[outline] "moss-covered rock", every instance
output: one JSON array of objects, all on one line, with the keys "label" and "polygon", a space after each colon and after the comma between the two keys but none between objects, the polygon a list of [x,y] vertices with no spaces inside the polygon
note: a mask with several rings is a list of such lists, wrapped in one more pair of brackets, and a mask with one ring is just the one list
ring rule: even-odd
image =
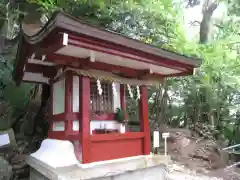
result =
[{"label": "moss-covered rock", "polygon": [[0,156],[0,180],[10,180],[12,175],[12,168],[9,164],[4,158]]}]

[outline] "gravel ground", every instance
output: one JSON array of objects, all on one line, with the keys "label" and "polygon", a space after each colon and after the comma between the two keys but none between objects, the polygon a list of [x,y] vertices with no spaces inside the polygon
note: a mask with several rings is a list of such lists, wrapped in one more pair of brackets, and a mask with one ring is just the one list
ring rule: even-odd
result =
[{"label": "gravel ground", "polygon": [[224,171],[223,169],[211,172],[202,173],[196,173],[196,172],[185,167],[184,166],[177,163],[173,163],[169,165],[168,170],[168,179],[166,180],[240,180],[240,176],[234,172],[232,171],[234,170]]}]

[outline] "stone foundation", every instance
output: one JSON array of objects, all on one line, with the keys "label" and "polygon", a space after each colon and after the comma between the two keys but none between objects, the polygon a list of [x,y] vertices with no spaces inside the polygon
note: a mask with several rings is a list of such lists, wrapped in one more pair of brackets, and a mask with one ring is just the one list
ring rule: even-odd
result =
[{"label": "stone foundation", "polygon": [[[158,165],[160,166],[150,167],[152,168],[147,168],[135,171],[129,171],[118,175],[112,176],[101,177],[95,178],[91,178],[87,180],[129,180],[127,179],[136,180],[165,180],[166,178],[165,167],[162,165]],[[52,180],[50,179],[39,172],[32,168],[30,172],[30,180]],[[65,180],[67,178],[61,178],[61,180]],[[67,179],[70,180],[71,178]]]},{"label": "stone foundation", "polygon": [[[31,168],[30,176],[30,180],[124,180],[128,179],[133,180],[165,180],[166,173],[165,169],[167,164],[170,160],[169,156],[153,155],[142,156],[138,156],[120,159],[83,164],[78,163],[78,161],[73,158],[74,151],[73,150],[73,146],[66,142],[61,141],[57,140],[48,140],[50,141],[45,141],[41,147],[38,151],[27,158],[27,161]],[[53,144],[55,153],[53,153],[51,147],[53,148]],[[63,150],[65,151],[63,154]]]}]

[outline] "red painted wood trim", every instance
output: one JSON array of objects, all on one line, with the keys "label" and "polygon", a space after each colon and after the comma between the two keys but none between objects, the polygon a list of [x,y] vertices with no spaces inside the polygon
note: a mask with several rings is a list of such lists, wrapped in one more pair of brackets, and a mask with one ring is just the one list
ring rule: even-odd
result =
[{"label": "red painted wood trim", "polygon": [[43,73],[44,78],[45,77],[52,78],[57,72],[56,68],[52,66],[47,66],[36,64],[31,64],[29,63],[25,65],[25,72],[39,73]]},{"label": "red painted wood trim", "polygon": [[92,114],[91,120],[115,120],[115,114],[113,113],[109,113],[111,114],[95,115],[97,114],[93,115]]},{"label": "red painted wood trim", "polygon": [[61,113],[59,114],[51,115],[50,118],[51,120],[56,122],[57,121],[65,121],[66,117],[66,114],[65,113]]},{"label": "red painted wood trim", "polygon": [[193,70],[190,70],[183,72],[173,74],[169,75],[165,75],[165,77],[172,77],[185,76],[193,75],[193,71],[195,70],[191,69]]},{"label": "red painted wood trim", "polygon": [[48,138],[52,139],[67,140],[72,141],[76,140],[79,141],[80,135],[78,131],[74,131],[66,136],[64,131],[49,131],[48,136]]},{"label": "red painted wood trim", "polygon": [[65,75],[65,84],[64,82],[65,86],[65,113],[71,113],[72,111],[72,100],[73,102],[72,98],[73,99],[72,95],[73,97],[72,93],[73,94],[72,92],[73,88],[73,78],[72,73],[71,71],[67,71]]},{"label": "red painted wood trim", "polygon": [[128,59],[136,60],[137,61],[142,62],[159,66],[163,66],[164,67],[173,69],[183,71],[185,71],[187,68],[176,66],[178,65],[173,66],[175,65],[164,64],[157,61],[153,61],[149,59],[145,59],[138,57],[134,57],[118,52],[112,52],[111,49],[104,49],[96,45],[97,46],[86,44],[83,42],[73,41],[69,41],[69,45],[75,46],[79,47],[96,51],[112,55],[117,56]]},{"label": "red painted wood trim", "polygon": [[91,141],[112,141],[119,140],[136,139],[143,138],[145,137],[145,133],[141,132],[128,132],[123,134],[119,133],[105,134],[95,134],[91,135]]},{"label": "red painted wood trim", "polygon": [[[135,69],[121,66],[113,65],[101,62],[96,62],[88,64],[88,68],[92,69],[96,69],[104,71],[110,71],[108,70],[116,71],[120,71],[120,72],[128,74],[130,76],[137,77],[138,73],[139,72]],[[67,62],[78,62],[78,66],[80,67],[77,67],[69,65],[70,66],[74,68],[81,68],[82,64],[83,66],[85,62],[85,60],[80,58],[67,56],[66,55],[56,54],[49,54],[47,58],[54,62],[56,62],[54,63],[65,65],[70,63]]]},{"label": "red painted wood trim", "polygon": [[66,137],[64,131],[49,131],[48,136],[48,138],[53,139],[64,140],[68,140],[67,135]]},{"label": "red painted wood trim", "polygon": [[[94,39],[90,37],[78,36],[74,36],[70,34],[68,35],[69,39],[68,43],[72,45],[73,45],[94,50],[122,57],[136,60],[162,66],[167,67],[174,69],[185,68],[185,69],[192,68],[193,68],[193,65],[186,64],[171,60],[165,59],[165,58],[139,51],[133,50],[129,49],[131,48],[123,49],[122,47],[118,46],[111,45],[110,43],[106,43],[101,41],[94,40]],[[135,56],[137,57],[132,57]]]},{"label": "red painted wood trim", "polygon": [[[70,121],[77,120],[79,118],[80,114],[81,113],[60,113],[62,114],[58,114],[50,116],[49,115],[49,119],[51,119],[53,121],[59,121],[72,120]],[[93,115],[91,116],[91,120],[115,120],[115,115],[114,113],[110,113],[110,114],[97,115]]]},{"label": "red painted wood trim", "polygon": [[63,121],[72,120],[70,121],[78,119],[79,115],[79,113],[59,113],[61,114],[52,115],[51,119],[54,121]]},{"label": "red painted wood trim", "polygon": [[150,131],[148,115],[148,90],[146,86],[141,86],[140,89],[141,97],[139,101],[139,106],[140,128],[141,132],[144,132],[144,140],[143,147],[145,156],[150,154]]},{"label": "red painted wood trim", "polygon": [[121,107],[122,109],[126,109],[126,105],[125,94],[125,85],[124,84],[120,84],[120,101]]},{"label": "red painted wood trim", "polygon": [[79,79],[79,101],[80,109],[79,107],[80,112],[79,121],[79,129],[80,139],[80,143],[82,147],[82,163],[89,163],[91,158],[89,157],[91,156],[90,151],[90,80],[88,77],[80,76]]},{"label": "red painted wood trim", "polygon": [[64,47],[63,42],[63,34],[58,32],[55,30],[56,31],[52,31],[46,38],[44,38],[42,42],[34,44],[31,44],[30,48],[31,52],[36,53],[36,51],[38,55],[48,54],[54,52],[58,51],[60,48]]},{"label": "red painted wood trim", "polygon": [[[111,134],[115,133],[120,133],[120,131],[116,129],[110,129],[108,130],[112,130]],[[96,129],[94,130],[92,130],[92,134],[99,134]],[[104,133],[106,134],[110,134],[111,133]]]},{"label": "red painted wood trim", "polygon": [[72,114],[73,109],[72,105],[73,107],[73,76],[71,71],[67,71],[65,75],[65,113],[65,119],[62,120],[65,120],[65,131],[66,135],[72,132],[73,122],[72,124],[72,120],[73,119],[68,119],[69,116],[71,118],[71,116],[72,115],[68,116],[66,115]]}]

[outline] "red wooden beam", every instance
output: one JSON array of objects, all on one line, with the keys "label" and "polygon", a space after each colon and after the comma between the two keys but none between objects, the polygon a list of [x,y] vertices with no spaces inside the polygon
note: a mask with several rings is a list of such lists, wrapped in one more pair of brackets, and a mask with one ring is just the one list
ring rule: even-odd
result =
[{"label": "red wooden beam", "polygon": [[126,106],[125,91],[125,85],[124,84],[120,84],[120,100],[121,108],[125,110],[126,110]]},{"label": "red wooden beam", "polygon": [[165,77],[173,77],[186,76],[193,75],[193,71],[195,70],[192,70],[194,69],[190,70],[183,72],[173,74],[169,75],[165,75]]},{"label": "red wooden beam", "polygon": [[140,61],[142,62],[149,63],[178,70],[191,69],[193,68],[193,65],[192,65],[181,63],[176,60],[165,59],[158,56],[140,51],[134,50],[136,49],[127,48],[124,46],[118,45],[111,43],[97,40],[91,37],[83,36],[76,36],[69,34],[69,44],[72,45],[80,47],[98,51],[109,54],[122,57]]},{"label": "red wooden beam", "polygon": [[123,134],[119,133],[105,134],[100,134],[92,135],[91,137],[91,141],[113,141],[120,140],[135,139],[144,138],[145,134],[142,132],[128,132]]},{"label": "red wooden beam", "polygon": [[146,86],[141,86],[140,89],[141,97],[139,101],[139,109],[140,125],[140,129],[144,134],[144,141],[143,146],[144,155],[149,155],[150,153],[150,131],[148,115],[148,90]]},{"label": "red wooden beam", "polygon": [[[73,76],[71,71],[67,71],[65,75],[65,111],[65,115],[70,114],[72,114],[73,109],[72,105],[73,107]],[[65,116],[65,130],[66,136],[72,132],[73,131],[72,129],[73,125],[73,121],[72,119],[68,119],[68,116]]]},{"label": "red wooden beam", "polygon": [[[183,76],[190,75],[194,74],[192,69],[187,71],[182,72],[169,75],[167,75],[156,73],[152,73],[150,69],[146,70],[138,70],[126,67],[108,64],[100,62],[91,62],[89,58],[82,59],[80,58],[72,57],[64,55],[56,54],[51,54],[47,56],[47,59],[56,63],[60,65],[69,66],[74,68],[91,69],[95,69],[105,71],[109,71],[116,72],[116,74],[124,73],[126,77],[127,76],[134,78],[138,78],[141,79],[146,80],[150,78],[163,79],[164,77],[168,77]],[[71,62],[76,62],[76,65],[71,66]]]},{"label": "red wooden beam", "polygon": [[33,64],[27,63],[25,66],[25,72],[39,73],[43,73],[44,76],[47,77],[51,78],[52,77],[57,73],[57,69],[54,67],[41,65],[37,64]]},{"label": "red wooden beam", "polygon": [[148,76],[154,73],[149,69],[146,70],[138,70],[138,76],[140,79],[146,77],[144,76]]},{"label": "red wooden beam", "polygon": [[80,142],[82,149],[82,163],[89,163],[91,159],[90,149],[90,80],[88,77],[80,76],[79,79],[79,103],[80,109],[79,107],[80,112],[79,121],[79,126]]},{"label": "red wooden beam", "polygon": [[56,54],[51,54],[46,56],[49,61],[52,61],[58,64],[65,65],[69,65],[71,68],[71,64],[73,62],[77,62],[75,66],[74,64],[72,67],[75,68],[79,68],[84,67],[88,69],[95,69],[105,71],[111,71],[117,73],[123,73],[133,77],[137,77],[138,71],[135,69],[114,65],[109,64],[100,62],[91,62],[90,63],[89,58],[84,59],[80,58],[72,57],[64,55]]},{"label": "red wooden beam", "polygon": [[52,53],[54,53],[60,49],[60,48],[64,47],[63,42],[63,34],[58,32],[55,30],[56,31],[52,31],[42,42],[31,45],[31,50],[30,52],[38,54],[45,55]]}]

